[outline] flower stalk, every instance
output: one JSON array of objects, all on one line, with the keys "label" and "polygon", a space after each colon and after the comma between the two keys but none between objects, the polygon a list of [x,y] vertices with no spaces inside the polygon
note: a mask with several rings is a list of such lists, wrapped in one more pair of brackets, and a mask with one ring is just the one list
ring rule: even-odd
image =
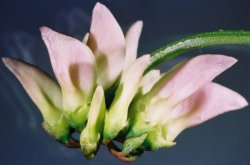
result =
[{"label": "flower stalk", "polygon": [[205,32],[190,36],[166,45],[155,51],[151,53],[151,59],[150,63],[146,69],[145,72],[146,73],[158,65],[171,59],[177,56],[185,53],[192,50],[206,47],[207,46],[215,45],[232,44],[236,45],[237,44],[245,44],[249,45],[250,43],[250,31],[242,30],[227,31],[225,30],[218,30],[220,31],[209,32]]}]

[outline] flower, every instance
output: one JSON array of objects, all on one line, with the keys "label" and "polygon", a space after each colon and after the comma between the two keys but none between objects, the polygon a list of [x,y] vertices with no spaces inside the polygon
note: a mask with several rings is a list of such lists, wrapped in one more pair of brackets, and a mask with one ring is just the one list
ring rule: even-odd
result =
[{"label": "flower", "polygon": [[[241,95],[227,88],[212,82],[214,78],[233,65],[237,60],[231,57],[220,55],[201,55],[181,63],[169,72],[160,75],[160,70],[152,70],[144,75],[146,69],[150,62],[150,55],[144,55],[136,59],[138,43],[142,28],[142,21],[138,21],[131,26],[125,37],[119,25],[111,13],[104,5],[97,3],[93,11],[90,31],[84,38],[83,42],[57,32],[47,27],[40,28],[42,38],[48,50],[51,63],[57,82],[41,70],[30,64],[11,58],[3,58],[3,62],[19,80],[33,101],[42,113],[44,120],[43,126],[47,132],[60,142],[69,147],[81,147],[82,153],[91,160],[96,154],[101,143],[106,144],[114,155],[123,160],[128,161],[134,160],[145,150],[155,150],[162,147],[169,147],[175,144],[174,139],[185,129],[196,125],[225,112],[245,107],[248,103]],[[122,151],[118,151],[113,144],[113,139],[123,143]],[[80,142],[72,138],[71,134],[76,131],[80,133]]]},{"label": "flower", "polygon": [[[185,129],[202,123],[216,116],[225,112],[245,107],[248,103],[244,98],[237,93],[227,88],[217,84],[211,81],[218,75],[233,65],[237,60],[231,57],[220,55],[200,55],[180,64],[175,68],[164,74],[160,77],[158,73],[149,73],[152,77],[151,81],[154,79],[158,80],[149,91],[141,95],[134,103],[130,109],[135,113],[130,117],[132,118],[127,135],[127,142],[124,143],[124,149],[125,153],[130,152],[131,148],[131,141],[141,135],[144,140],[142,145],[147,149],[154,150],[163,147],[169,147],[175,144],[173,141],[179,133]],[[147,137],[143,135],[147,133]],[[129,147],[125,146],[129,143]]]}]

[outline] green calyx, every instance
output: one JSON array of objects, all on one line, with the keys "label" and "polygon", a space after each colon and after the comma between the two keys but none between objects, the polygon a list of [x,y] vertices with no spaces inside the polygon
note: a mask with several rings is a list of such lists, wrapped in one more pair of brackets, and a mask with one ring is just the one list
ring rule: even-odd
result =
[{"label": "green calyx", "polygon": [[87,116],[89,111],[89,105],[85,104],[85,105],[80,107],[73,111],[64,111],[64,114],[71,127],[75,129],[77,132],[81,132],[83,129],[88,118]]},{"label": "green calyx", "polygon": [[127,155],[134,151],[142,145],[142,144],[145,140],[147,136],[147,134],[143,134],[143,135],[137,137],[131,138],[126,139],[123,144],[123,147],[122,152],[126,155]]},{"label": "green calyx", "polygon": [[56,124],[57,125],[51,126],[47,123],[44,121],[42,125],[46,132],[52,136],[54,138],[60,142],[67,144],[69,143],[70,135],[69,126],[62,122],[61,121]]},{"label": "green calyx", "polygon": [[127,131],[126,138],[133,138],[141,136],[146,133],[150,131],[152,127],[149,122],[148,122],[144,120],[145,116],[145,107],[148,102],[148,98],[142,95],[141,96],[136,98],[136,100],[135,100],[130,108],[129,117],[129,126]]},{"label": "green calyx", "polygon": [[[113,101],[108,111],[106,112],[104,130],[103,139],[103,143],[106,144],[108,143],[117,136],[120,131],[126,126],[127,122],[127,117],[128,105],[125,100],[124,102],[122,99],[123,86],[121,84],[117,89],[114,100]],[[121,110],[122,108],[122,112]]]},{"label": "green calyx", "polygon": [[132,138],[140,136],[150,131],[152,127],[149,123],[145,121],[143,115],[144,117],[143,113],[139,113],[135,118],[134,122],[133,120],[133,125],[131,127],[128,131],[127,135],[125,136],[128,138]]},{"label": "green calyx", "polygon": [[52,126],[48,124],[48,123],[44,121],[42,124],[43,127],[46,132],[57,141],[69,148],[79,148],[80,144],[79,144],[78,140],[75,139],[71,137],[71,133],[72,133],[70,128],[65,119],[61,119],[63,120],[59,120],[57,124]]},{"label": "green calyx", "polygon": [[147,137],[146,137],[144,142],[141,145],[141,147],[147,150],[151,150],[153,151],[157,150],[161,148],[168,148],[173,146],[177,143],[170,141],[169,142],[166,138],[165,140],[164,134],[161,127],[157,127],[155,128],[147,134]]}]

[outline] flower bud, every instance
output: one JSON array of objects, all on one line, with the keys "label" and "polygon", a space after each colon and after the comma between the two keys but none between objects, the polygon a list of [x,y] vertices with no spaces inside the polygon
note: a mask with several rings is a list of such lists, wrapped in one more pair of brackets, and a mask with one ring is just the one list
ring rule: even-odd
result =
[{"label": "flower bud", "polygon": [[104,93],[102,86],[98,86],[95,91],[91,104],[90,109],[88,115],[88,119],[86,127],[85,127],[81,133],[80,138],[81,149],[83,153],[86,157],[90,159],[94,158],[95,155],[99,147],[101,141],[104,123],[105,111],[106,111]]},{"label": "flower bud", "polygon": [[140,83],[144,70],[148,64],[150,59],[149,55],[145,55],[136,60],[131,66],[125,69],[122,75],[121,81],[119,86],[115,95],[114,101],[113,101],[109,110],[106,114],[105,118],[104,135],[104,140],[103,138],[104,144],[108,142],[118,135],[118,134],[127,124],[128,109],[132,100],[134,97],[139,87]]}]

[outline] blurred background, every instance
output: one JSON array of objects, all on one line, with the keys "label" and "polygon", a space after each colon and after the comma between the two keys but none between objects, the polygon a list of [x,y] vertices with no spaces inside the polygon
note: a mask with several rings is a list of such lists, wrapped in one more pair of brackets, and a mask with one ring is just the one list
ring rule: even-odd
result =
[{"label": "blurred background", "polygon": [[[145,21],[139,48],[139,55],[149,53],[174,40],[200,32],[219,30],[250,30],[250,0],[244,0],[171,0],[101,0],[112,12],[125,32],[132,23],[139,19]],[[80,150],[68,149],[56,142],[41,129],[42,118],[39,112],[16,79],[0,62],[0,165],[7,165],[21,164],[30,165],[53,165],[57,164],[64,165],[70,164],[83,165],[125,164],[115,159],[103,146],[94,160],[88,161],[82,156]],[[97,1],[93,0],[6,0],[0,0],[0,57],[9,56],[18,58],[34,64],[53,75],[46,48],[42,42],[38,28],[44,25],[52,28],[62,33],[81,39],[88,30],[90,25],[92,9]],[[177,145],[169,149],[162,149],[156,152],[147,152],[137,161],[132,164],[139,165],[145,164],[170,165],[210,165],[250,165],[250,107],[241,110],[222,115],[203,124],[185,131],[176,139]],[[218,77],[215,81],[237,91],[250,101],[250,79],[249,75],[250,69],[250,45],[220,45],[193,51],[161,65],[161,70],[166,71],[178,62],[196,55],[204,53],[214,53],[230,55],[240,60],[237,64]]]}]

